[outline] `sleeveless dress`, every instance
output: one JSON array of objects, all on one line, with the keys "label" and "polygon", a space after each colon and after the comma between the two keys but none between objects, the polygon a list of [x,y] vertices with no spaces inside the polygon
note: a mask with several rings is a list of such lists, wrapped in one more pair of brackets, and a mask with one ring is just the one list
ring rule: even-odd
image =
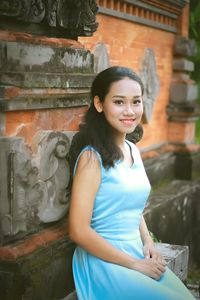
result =
[{"label": "sleeveless dress", "polygon": [[[91,222],[91,226],[95,231],[109,242],[115,247],[138,259],[144,259],[143,246],[140,235],[139,228],[141,216],[150,192],[150,184],[143,165],[139,151],[135,145],[127,141],[132,150],[134,161],[133,165],[129,167],[122,161],[117,161],[114,167],[107,169],[103,167],[101,158],[98,152],[90,146],[85,147],[80,153],[75,165],[75,169],[80,156],[84,151],[89,150],[94,151],[100,161],[102,176],[100,186],[96,195]],[[73,274],[77,295],[79,300],[190,300],[194,299],[188,290],[175,274],[171,270],[167,268],[159,281],[153,279],[137,271],[99,259],[78,246],[75,250],[73,258]]]}]

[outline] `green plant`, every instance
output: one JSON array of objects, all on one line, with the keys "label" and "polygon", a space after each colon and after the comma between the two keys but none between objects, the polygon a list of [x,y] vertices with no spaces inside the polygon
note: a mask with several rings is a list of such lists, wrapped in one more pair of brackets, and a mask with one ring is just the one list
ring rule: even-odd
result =
[{"label": "green plant", "polygon": [[149,233],[152,239],[155,243],[159,243],[162,241],[160,240],[150,231],[149,232]]},{"label": "green plant", "polygon": [[195,265],[192,265],[190,266],[189,267],[187,281],[188,283],[199,284],[200,284],[200,272],[199,268]]}]

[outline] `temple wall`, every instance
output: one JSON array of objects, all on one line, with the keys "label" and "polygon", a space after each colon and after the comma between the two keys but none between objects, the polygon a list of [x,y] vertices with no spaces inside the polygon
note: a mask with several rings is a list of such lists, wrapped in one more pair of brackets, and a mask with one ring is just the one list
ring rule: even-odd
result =
[{"label": "temple wall", "polygon": [[138,145],[141,147],[145,147],[162,143],[167,141],[168,137],[168,132],[166,106],[169,100],[169,89],[172,73],[173,49],[175,37],[174,33],[171,33],[157,29],[148,27],[128,21],[109,16],[101,15],[97,15],[97,21],[100,25],[98,31],[90,39],[86,37],[79,38],[79,41],[85,45],[87,49],[94,50],[97,43],[104,43],[108,51],[110,65],[122,65],[133,68],[137,72],[139,73],[145,53],[145,49],[149,48],[153,49],[156,62],[156,70],[160,85],[160,89],[153,110],[153,115],[150,124],[144,126],[144,137]]}]

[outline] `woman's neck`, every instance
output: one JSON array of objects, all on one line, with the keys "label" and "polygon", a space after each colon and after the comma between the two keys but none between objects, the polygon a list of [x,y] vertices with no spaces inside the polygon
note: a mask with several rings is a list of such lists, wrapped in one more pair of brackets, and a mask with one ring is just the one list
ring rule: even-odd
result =
[{"label": "woman's neck", "polygon": [[125,134],[123,135],[119,135],[115,137],[115,142],[117,146],[121,149],[123,149],[124,148],[126,143],[125,144],[126,135]]}]

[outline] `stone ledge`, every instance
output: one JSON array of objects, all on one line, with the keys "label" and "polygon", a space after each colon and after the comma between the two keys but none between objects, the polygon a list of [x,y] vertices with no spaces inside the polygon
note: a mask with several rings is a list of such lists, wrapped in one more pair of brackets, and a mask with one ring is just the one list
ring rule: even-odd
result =
[{"label": "stone ledge", "polygon": [[188,246],[173,245],[165,243],[156,243],[155,245],[156,247],[161,253],[167,262],[168,267],[184,282],[187,278],[188,268],[189,248]]},{"label": "stone ledge", "polygon": [[67,226],[66,221],[64,224],[60,225],[56,225],[47,229],[42,230],[38,233],[33,234],[29,236],[24,240],[23,241],[19,241],[10,245],[0,246],[0,261],[15,261],[15,260],[31,254],[38,249],[44,248],[48,248],[49,245],[52,244],[58,240],[66,239],[68,235],[67,232]]},{"label": "stone ledge", "polygon": [[[183,281],[185,281],[187,277],[188,266],[188,262],[189,250],[188,246],[172,245],[164,243],[156,243],[155,245],[156,247],[161,253],[167,262],[168,267]],[[68,295],[64,298],[61,300],[76,300],[78,299],[75,290]]]}]

